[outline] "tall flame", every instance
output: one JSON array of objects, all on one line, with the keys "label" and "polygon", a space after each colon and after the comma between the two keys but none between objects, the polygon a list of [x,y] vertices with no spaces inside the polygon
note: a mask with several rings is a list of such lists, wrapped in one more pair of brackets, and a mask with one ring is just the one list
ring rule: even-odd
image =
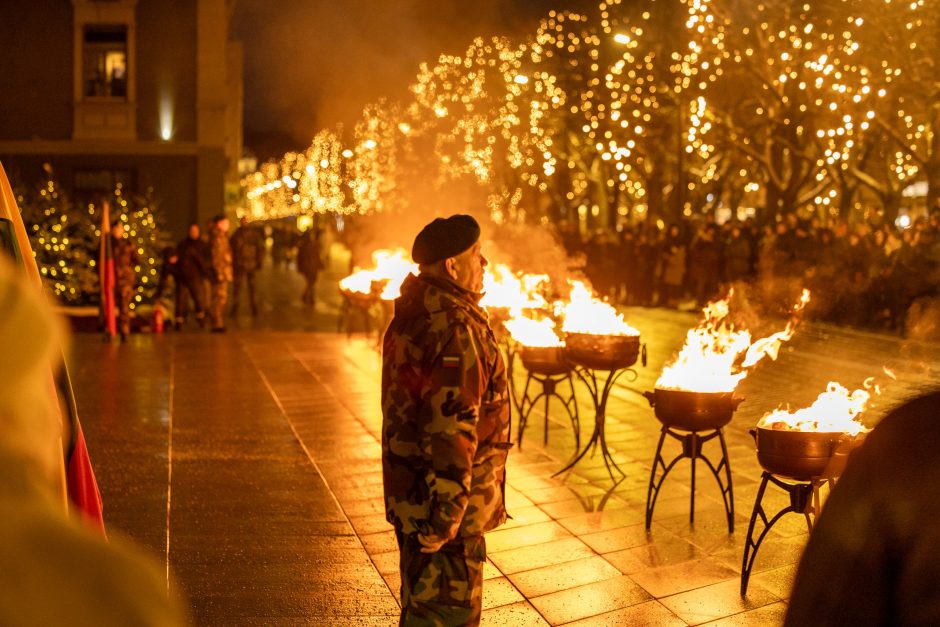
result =
[{"label": "tall flame", "polygon": [[[784,330],[752,342],[750,332],[745,329],[737,330],[727,319],[732,292],[725,299],[708,303],[703,310],[704,319],[699,325],[688,332],[685,344],[674,361],[665,367],[654,387],[664,389],[685,390],[704,393],[731,392],[748,374],[746,370],[766,356],[776,360],[781,343],[792,338],[798,319],[798,315],[809,301],[809,290],[803,290],[800,300],[793,308],[791,318]],[[743,360],[738,363],[743,353]]]},{"label": "tall flame", "polygon": [[533,347],[551,347],[565,345],[555,332],[555,324],[549,317],[537,320],[520,315],[514,317],[503,323],[513,339],[524,346]]},{"label": "tall flame", "polygon": [[538,309],[548,305],[545,299],[538,290],[549,281],[548,275],[521,274],[517,276],[506,264],[494,264],[493,270],[487,269],[484,274],[483,285],[484,294],[479,303],[483,307],[510,309],[512,313],[517,313],[524,309]]},{"label": "tall flame", "polygon": [[618,313],[614,307],[594,297],[584,283],[580,281],[571,281],[572,287],[568,302],[556,302],[556,309],[564,319],[562,330],[566,333],[578,333],[598,335],[629,336],[639,336],[640,332],[626,323],[622,314]]},{"label": "tall flame", "polygon": [[811,406],[791,412],[784,409],[778,409],[764,415],[758,423],[760,428],[809,432],[846,433],[854,435],[870,430],[858,421],[871,396],[867,390],[857,389],[851,392],[845,387],[836,382],[829,382],[826,391],[820,394]]},{"label": "tall flame", "polygon": [[367,294],[372,293],[373,283],[384,284],[379,297],[384,300],[393,300],[399,296],[401,285],[409,274],[418,274],[418,266],[411,261],[407,252],[400,249],[380,249],[372,252],[373,267],[369,269],[358,269],[352,274],[339,281],[339,287],[348,292]]}]

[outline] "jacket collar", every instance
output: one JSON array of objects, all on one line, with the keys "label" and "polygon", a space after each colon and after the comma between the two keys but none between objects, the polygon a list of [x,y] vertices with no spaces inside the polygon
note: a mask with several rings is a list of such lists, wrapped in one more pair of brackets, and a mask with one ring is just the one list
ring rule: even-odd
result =
[{"label": "jacket collar", "polygon": [[440,302],[446,309],[448,305],[466,310],[469,313],[481,323],[488,324],[488,316],[485,310],[478,304],[483,295],[463,288],[449,278],[434,276],[423,273],[416,277],[417,281],[424,282],[428,287],[441,293],[443,297]]}]

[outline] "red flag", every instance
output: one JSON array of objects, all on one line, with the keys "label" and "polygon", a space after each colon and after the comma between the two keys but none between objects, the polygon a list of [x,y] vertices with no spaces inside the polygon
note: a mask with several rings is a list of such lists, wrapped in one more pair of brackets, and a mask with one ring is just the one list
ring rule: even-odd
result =
[{"label": "red flag", "polygon": [[85,521],[102,535],[106,535],[104,526],[102,501],[81,428],[80,424],[76,421],[72,428],[77,430],[74,440],[74,445],[68,460],[67,475],[67,486],[69,499],[76,507]]},{"label": "red flag", "polygon": [[110,228],[110,209],[108,201],[103,201],[102,206],[102,219],[100,231],[101,237],[100,241],[98,265],[99,269],[100,301],[101,310],[106,334],[113,337],[117,335],[114,292],[115,278],[113,255]]}]

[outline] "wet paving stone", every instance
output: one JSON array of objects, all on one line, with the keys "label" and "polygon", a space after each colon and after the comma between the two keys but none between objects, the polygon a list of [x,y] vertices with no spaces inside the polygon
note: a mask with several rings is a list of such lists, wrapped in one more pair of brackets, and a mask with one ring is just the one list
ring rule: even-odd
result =
[{"label": "wet paving stone", "polygon": [[[299,275],[266,271],[269,282],[259,282],[259,294],[268,301],[257,318],[233,318],[227,335],[187,332],[159,336],[135,335],[124,345],[104,344],[96,334],[74,337],[70,366],[86,437],[102,491],[109,531],[136,539],[157,561],[166,562],[188,597],[198,625],[394,625],[398,619],[398,550],[382,506],[379,391],[380,359],[373,337],[337,335],[334,286],[321,280],[319,303],[313,311],[294,302],[301,289]],[[506,496],[511,522],[488,535],[489,559],[485,568],[483,625],[781,625],[806,532],[801,516],[787,516],[760,547],[747,598],[738,594],[741,551],[761,472],[748,430],[764,412],[784,403],[807,404],[833,379],[853,386],[889,365],[897,374],[869,415],[874,422],[900,401],[935,384],[940,368],[940,346],[907,343],[898,338],[806,323],[775,361],[759,365],[741,384],[739,393],[747,398],[725,430],[734,485],[736,531],[729,535],[718,487],[704,470],[698,475],[694,523],[689,522],[690,472],[687,460],[678,464],[659,494],[650,533],[643,525],[649,475],[660,426],[640,391],[651,389],[663,364],[675,353],[696,316],[676,311],[629,309],[626,318],[643,332],[650,360],[634,382],[619,382],[612,393],[607,419],[608,441],[626,478],[614,485],[600,455],[587,456],[565,476],[551,477],[575,452],[570,423],[564,414],[549,415],[549,444],[543,444],[544,417],[539,409],[532,414],[523,445],[510,451]],[[594,425],[582,384],[575,385],[581,408],[581,443],[586,442]],[[768,493],[764,507],[784,506],[785,495]],[[518,369],[515,376],[521,386],[526,374]]]}]

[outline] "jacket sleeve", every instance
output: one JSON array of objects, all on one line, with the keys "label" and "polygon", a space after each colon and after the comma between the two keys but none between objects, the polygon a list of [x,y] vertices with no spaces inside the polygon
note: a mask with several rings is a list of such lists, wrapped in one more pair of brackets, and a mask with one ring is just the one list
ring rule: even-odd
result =
[{"label": "jacket sleeve", "polygon": [[484,389],[479,346],[466,326],[459,324],[444,343],[441,352],[431,365],[429,394],[425,406],[428,410],[426,430],[430,443],[433,477],[430,488],[431,496],[430,525],[439,537],[452,538],[456,536],[468,503],[471,485],[473,459],[477,446],[477,426],[482,395]]}]

